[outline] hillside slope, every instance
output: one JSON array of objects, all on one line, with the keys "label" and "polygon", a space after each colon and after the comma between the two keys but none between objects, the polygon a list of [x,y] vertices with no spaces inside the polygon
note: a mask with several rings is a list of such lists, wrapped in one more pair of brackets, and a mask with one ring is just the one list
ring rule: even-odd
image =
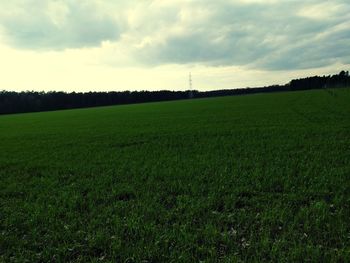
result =
[{"label": "hillside slope", "polygon": [[220,259],[224,262],[269,260],[282,262],[311,261],[350,261],[350,89],[340,89],[329,92],[322,90],[179,101],[1,116],[0,125],[0,261],[8,262],[39,261],[183,262],[199,261],[214,262]]}]

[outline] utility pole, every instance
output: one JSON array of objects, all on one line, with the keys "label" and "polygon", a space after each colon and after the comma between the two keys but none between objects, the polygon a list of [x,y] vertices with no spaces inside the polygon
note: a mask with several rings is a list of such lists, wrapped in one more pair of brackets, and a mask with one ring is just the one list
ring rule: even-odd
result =
[{"label": "utility pole", "polygon": [[193,98],[193,91],[192,86],[193,84],[191,71],[189,74],[189,97],[190,99]]}]

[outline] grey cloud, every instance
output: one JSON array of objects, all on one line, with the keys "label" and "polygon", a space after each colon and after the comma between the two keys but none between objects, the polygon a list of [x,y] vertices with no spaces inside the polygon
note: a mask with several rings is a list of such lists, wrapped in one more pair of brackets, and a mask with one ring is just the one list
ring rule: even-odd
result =
[{"label": "grey cloud", "polygon": [[[350,63],[350,52],[348,48],[350,39],[350,18],[350,3],[346,0],[313,0],[305,1],[299,0],[263,1],[223,0],[179,1],[147,0],[143,1],[129,0],[120,0],[114,3],[106,0],[77,1],[69,0],[43,1],[27,0],[31,5],[12,5],[17,11],[10,15],[0,15],[0,22],[10,43],[18,47],[36,49],[62,49],[72,47],[97,46],[104,40],[110,40],[127,52],[129,57],[148,66],[173,63],[180,64],[194,63],[218,66],[225,65],[242,65],[254,68],[273,70],[286,69],[297,69],[319,67],[335,63]],[[57,22],[46,12],[48,3],[61,2],[67,9],[62,21]],[[336,11],[326,10],[327,17],[319,19],[303,8],[312,5],[317,5],[321,8],[340,6]],[[181,17],[182,11],[193,11],[191,18],[184,21]],[[136,12],[136,23],[128,17],[127,10]],[[206,18],[200,17],[201,10],[208,14]],[[304,16],[300,16],[300,10],[304,10]]]},{"label": "grey cloud", "polygon": [[[8,6],[11,15],[2,15],[0,18],[0,23],[5,32],[8,42],[13,45],[21,48],[34,49],[56,49],[75,48],[99,45],[103,40],[114,40],[118,39],[120,32],[118,25],[113,18],[99,9],[93,2],[73,1],[61,1],[28,1],[27,4],[15,4]],[[52,10],[50,15],[50,4],[53,4],[53,8],[57,7],[58,10]]]},{"label": "grey cloud", "polygon": [[[279,50],[267,55],[263,60],[258,62],[257,66],[272,70],[285,69],[304,69],[314,67],[320,67],[329,65],[337,62],[345,64],[350,64],[350,53],[348,47],[348,43],[350,43],[350,30],[344,27],[344,29],[326,34],[318,38],[312,35],[305,37],[300,45],[298,42],[292,42]],[[332,27],[330,27],[324,32],[331,31]]]},{"label": "grey cloud", "polygon": [[[335,27],[348,19],[346,10],[350,11],[350,5],[342,1],[333,1],[334,4],[343,3],[343,8],[329,19],[314,19],[298,16],[298,12],[304,5],[305,1],[285,1],[267,5],[261,4],[244,4],[225,1],[212,2],[206,2],[212,13],[211,19],[201,26],[197,25],[193,28],[189,24],[187,34],[171,36],[167,37],[163,43],[146,46],[136,54],[150,64],[175,63],[204,63],[210,65],[247,65],[251,67],[273,70],[284,69],[298,69],[325,66],[337,62],[348,63],[350,52],[347,47],[350,42],[350,28],[345,29],[341,32],[333,33],[326,37],[316,39],[317,35],[332,31]],[[318,4],[323,1],[309,1],[308,4]]]}]

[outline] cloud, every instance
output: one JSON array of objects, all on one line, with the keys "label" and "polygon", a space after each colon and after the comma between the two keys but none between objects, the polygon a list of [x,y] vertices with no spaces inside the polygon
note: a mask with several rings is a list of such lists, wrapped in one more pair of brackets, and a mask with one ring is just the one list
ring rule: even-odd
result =
[{"label": "cloud", "polygon": [[120,33],[120,29],[117,23],[107,11],[100,8],[97,4],[92,1],[64,1],[60,0],[52,1],[42,1],[28,0],[26,1],[9,1],[9,3],[1,3],[3,6],[0,16],[0,23],[6,36],[6,40],[11,44],[20,48],[31,49],[57,49],[76,48],[99,45],[102,41],[111,39],[117,40]]},{"label": "cloud", "polygon": [[40,50],[90,47],[94,46],[103,49],[108,45],[108,50],[98,59],[111,65],[125,66],[126,61],[146,67],[173,64],[183,65],[224,66],[242,66],[253,69],[274,70],[285,70],[315,68],[338,63],[350,63],[348,45],[350,41],[350,5],[347,0],[311,0],[306,2],[299,0],[263,0],[143,0],[121,0],[114,2],[105,0],[77,1],[70,0],[42,1],[28,0],[24,2],[13,0],[1,10],[13,10],[9,12],[0,12],[0,21],[7,40],[11,45],[21,48]]},{"label": "cloud", "polygon": [[[212,1],[199,6],[197,1],[189,1],[182,7],[177,8],[177,20],[147,35],[145,43],[136,51],[136,56],[151,64],[176,63],[180,64],[189,63],[200,63],[210,65],[241,65],[272,70],[285,69],[293,69],[318,67],[337,62],[348,62],[349,53],[346,42],[350,43],[349,27],[344,27],[340,30],[334,30],[349,19],[350,5],[340,1],[327,2],[323,5],[315,1],[307,6],[301,1],[270,1],[267,5],[260,1]],[[323,13],[328,13],[324,20],[318,19]],[[329,11],[324,11],[321,7],[328,7]],[[184,9],[187,15],[183,17]],[[318,13],[308,13],[313,10]]]}]

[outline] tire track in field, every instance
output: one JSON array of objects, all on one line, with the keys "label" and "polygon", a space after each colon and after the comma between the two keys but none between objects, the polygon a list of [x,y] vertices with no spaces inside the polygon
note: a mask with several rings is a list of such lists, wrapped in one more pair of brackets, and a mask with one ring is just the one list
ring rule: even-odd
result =
[{"label": "tire track in field", "polygon": [[[300,109],[300,105],[299,107],[297,106],[301,104],[300,103],[305,96],[305,95],[306,94],[302,93],[297,95],[300,95],[292,101],[291,102],[289,105],[290,108],[293,113],[294,113],[302,119],[308,122],[313,123],[319,123],[320,119],[316,117],[313,115],[307,113]],[[310,101],[310,99],[309,98],[306,102]]]},{"label": "tire track in field", "polygon": [[[325,91],[329,96],[328,98],[335,104],[336,104],[344,106],[344,101],[341,100],[341,98],[338,93],[337,95],[337,90],[326,88],[322,90]],[[350,114],[349,114],[350,112],[347,114],[342,111],[338,111],[330,107],[329,103],[327,104],[325,104],[324,107],[321,108],[322,110],[328,112],[326,113],[330,113],[335,116],[340,116],[344,119],[349,118]],[[350,109],[349,104],[346,104],[346,107],[347,105],[350,111]],[[349,91],[347,88],[346,91]]]},{"label": "tire track in field", "polygon": [[[301,94],[289,104],[290,109],[298,116],[310,123],[315,123],[319,124],[320,122],[324,121],[324,116],[331,116],[335,119],[344,119],[349,118],[349,115],[341,111],[336,110],[329,105],[334,104],[340,104],[340,99],[338,94],[334,91],[324,90],[329,97],[328,97],[331,101],[328,100],[323,106],[319,106],[311,101],[310,95],[306,100],[303,100],[306,96],[304,92]],[[317,107],[314,107],[320,111],[319,116],[309,113],[305,110],[301,109],[299,105],[303,101],[304,101],[304,104],[310,103]]]}]

